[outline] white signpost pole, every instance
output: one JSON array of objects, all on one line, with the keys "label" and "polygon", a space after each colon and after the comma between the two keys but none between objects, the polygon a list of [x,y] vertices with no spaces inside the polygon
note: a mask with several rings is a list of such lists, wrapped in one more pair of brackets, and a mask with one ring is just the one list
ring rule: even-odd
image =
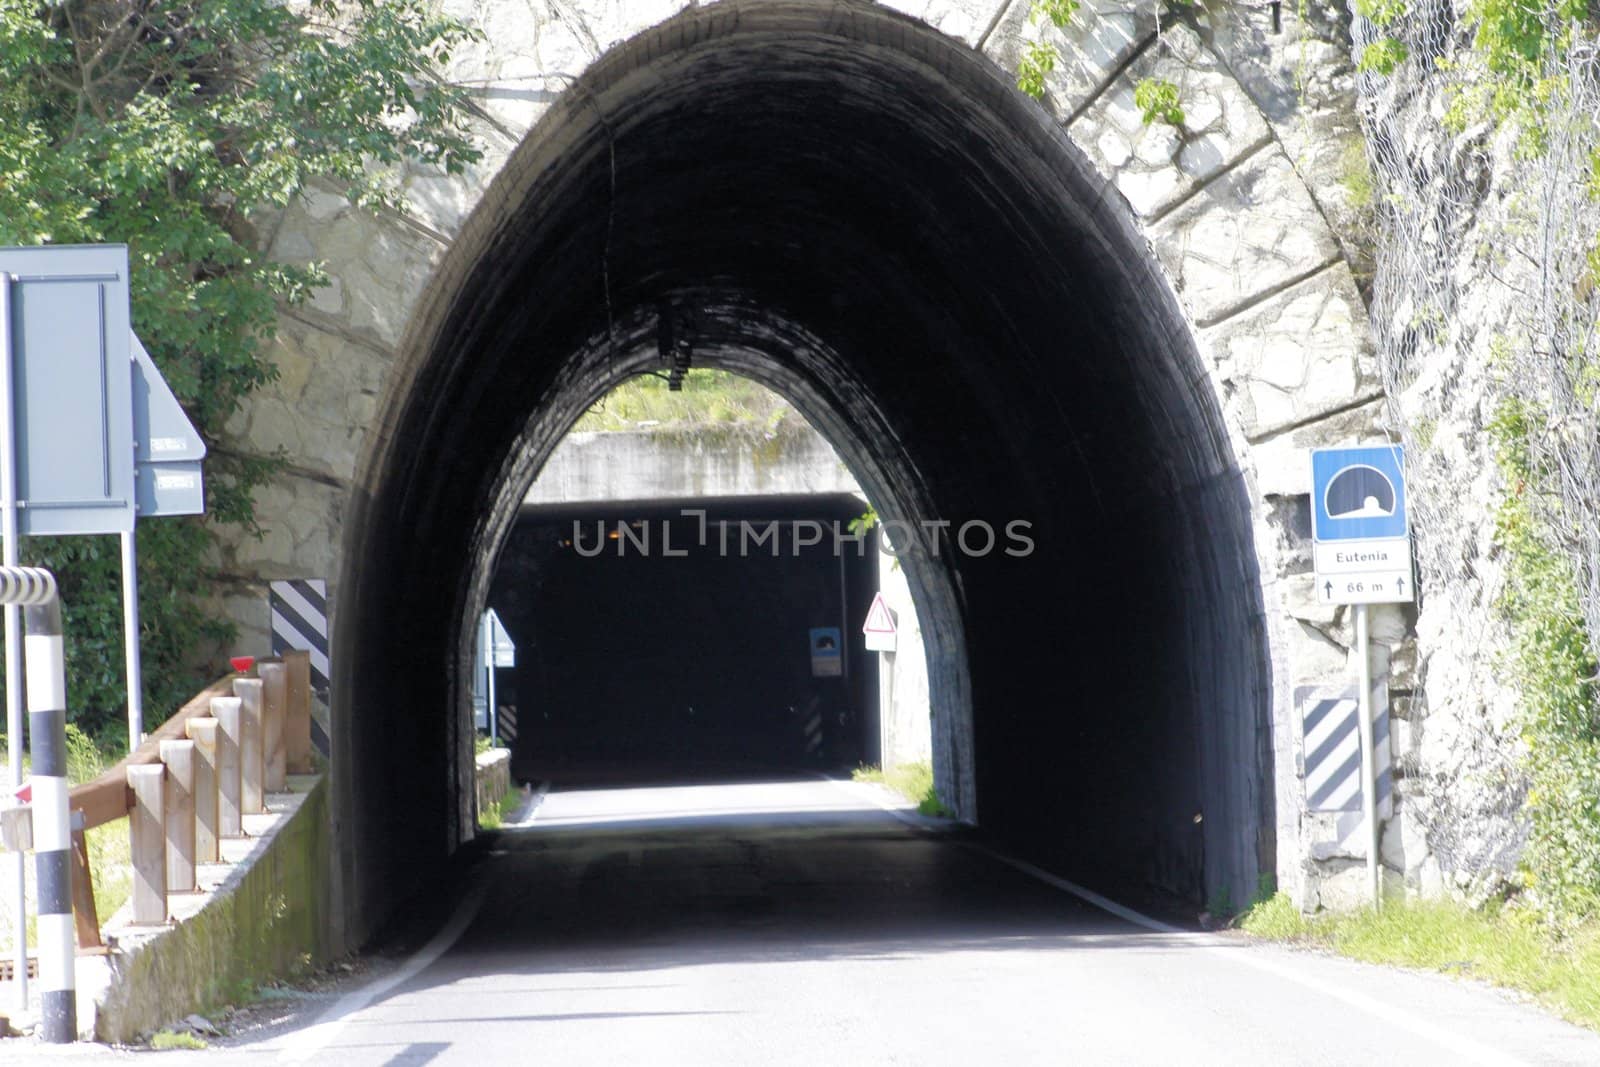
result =
[{"label": "white signpost pole", "polygon": [[[15,567],[19,562],[13,385],[12,274],[0,271],[0,542],[0,566]],[[8,766],[13,789],[21,785],[23,748],[22,665],[19,604],[7,603],[4,608]],[[27,966],[27,929],[25,908],[26,854],[19,849],[12,854],[13,864],[14,979],[18,1014],[26,1014],[29,1006]]]},{"label": "white signpost pole", "polygon": [[1361,757],[1361,786],[1363,821],[1366,839],[1366,859],[1369,899],[1374,908],[1381,907],[1381,889],[1379,867],[1380,832],[1377,817],[1377,784],[1375,772],[1375,747],[1373,723],[1372,686],[1369,646],[1368,605],[1361,603],[1354,605],[1354,637],[1359,689],[1357,710]]},{"label": "white signpost pole", "polygon": [[486,611],[483,620],[482,630],[483,658],[487,673],[485,688],[486,710],[486,725],[489,731],[491,744],[498,747],[497,717],[495,630],[492,615]]},{"label": "white signpost pole", "polygon": [[124,631],[125,637],[125,667],[128,698],[128,750],[131,754],[143,741],[142,673],[139,620],[136,533],[131,530],[120,534]]}]

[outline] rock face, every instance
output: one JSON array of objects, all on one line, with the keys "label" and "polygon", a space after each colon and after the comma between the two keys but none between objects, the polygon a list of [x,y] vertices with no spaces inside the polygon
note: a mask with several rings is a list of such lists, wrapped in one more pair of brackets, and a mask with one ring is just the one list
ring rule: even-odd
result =
[{"label": "rock face", "polygon": [[[1308,447],[1387,442],[1382,380],[1365,314],[1359,216],[1344,171],[1358,137],[1355,80],[1343,5],[1226,6],[1158,27],[1145,15],[1102,0],[1088,0],[1065,32],[1030,20],[1024,0],[915,0],[890,4],[1011,71],[1028,41],[1045,34],[1065,57],[1049,79],[1044,107],[1120,196],[1113,199],[1141,228],[1187,314],[1207,375],[1192,386],[1215,395],[1250,495],[1272,677],[1270,743],[1276,768],[1276,878],[1306,907],[1317,904],[1321,846],[1335,830],[1304,812],[1294,687],[1352,678],[1348,613],[1318,606],[1310,582]],[[457,179],[413,168],[400,176],[411,206],[405,216],[369,216],[329,194],[315,194],[282,214],[270,229],[269,253],[288,262],[321,261],[333,280],[309,305],[284,311],[274,357],[281,373],[230,426],[235,448],[285,452],[289,467],[256,498],[264,536],[227,545],[222,565],[241,590],[227,604],[251,629],[261,624],[252,594],[269,578],[326,577],[337,616],[340,578],[361,561],[342,558],[341,533],[357,472],[387,431],[373,420],[412,385],[393,369],[418,296],[441,280],[435,271],[496,174],[523,140],[540,137],[539,118],[588,68],[617,44],[678,14],[678,0],[523,3],[475,0],[444,5],[483,32],[456,60],[449,76],[475,88],[485,159]],[[1466,752],[1492,763],[1504,749],[1495,731],[1470,725],[1496,716],[1478,699],[1445,697],[1462,662],[1436,650],[1454,641],[1464,624],[1429,590],[1421,655],[1413,645],[1410,611],[1375,610],[1376,673],[1390,678],[1406,773],[1385,854],[1414,886],[1456,867],[1413,822],[1417,813],[1454,805],[1469,814],[1484,807],[1450,775]],[[1135,83],[1147,75],[1173,80],[1184,95],[1184,126],[1145,125],[1133,100]],[[1459,427],[1439,440],[1473,458],[1471,438]],[[1483,531],[1449,535],[1482,557]],[[1462,840],[1474,864],[1500,844]],[[1414,699],[1418,684],[1439,700]]]},{"label": "rock face", "polygon": [[[1455,21],[1448,5],[1420,4],[1402,31],[1411,35],[1412,58],[1387,78],[1367,77],[1361,86],[1360,113],[1369,140],[1382,221],[1372,315],[1387,394],[1385,421],[1404,436],[1414,501],[1413,523],[1422,597],[1415,623],[1416,643],[1395,670],[1405,826],[1384,840],[1385,855],[1412,889],[1485,898],[1512,879],[1527,832],[1516,697],[1505,675],[1512,637],[1495,603],[1505,585],[1504,562],[1494,542],[1494,514],[1503,492],[1487,427],[1507,389],[1495,348],[1516,326],[1520,293],[1533,292],[1528,261],[1507,252],[1526,228],[1525,174],[1509,135],[1492,136],[1486,123],[1452,133],[1442,119],[1450,100],[1441,61],[1459,57],[1466,38],[1429,30]],[[1379,33],[1357,19],[1357,47]]]}]

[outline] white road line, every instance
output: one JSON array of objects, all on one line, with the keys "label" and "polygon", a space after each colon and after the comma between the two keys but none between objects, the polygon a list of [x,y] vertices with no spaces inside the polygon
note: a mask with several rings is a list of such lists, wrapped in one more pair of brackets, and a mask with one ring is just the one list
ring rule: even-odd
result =
[{"label": "white road line", "polygon": [[390,991],[413,978],[435,962],[457,942],[477,915],[486,893],[487,883],[480,881],[471,887],[447,924],[426,944],[395,972],[364,987],[344,995],[310,1027],[287,1036],[280,1047],[277,1064],[294,1064],[307,1062],[328,1047],[353,1016]]},{"label": "white road line", "polygon": [[[1292,967],[1263,957],[1247,945],[1229,944],[1209,935],[1193,932],[1156,920],[1069,880],[1050,873],[1034,865],[980,844],[973,847],[995,860],[1069,894],[1116,917],[1153,932],[1177,937],[1204,951],[1291,982],[1365,1012],[1419,1038],[1454,1052],[1464,1062],[1499,1067],[1528,1067],[1528,1061],[1513,1057],[1408,1014],[1402,1009],[1361,993],[1318,979]],[[920,830],[927,826],[885,802],[874,791],[860,783],[832,778],[826,779],[858,796],[865,797],[899,820]]]},{"label": "white road line", "polygon": [[1212,936],[1188,931],[1153,919],[1075,883],[983,845],[974,846],[993,859],[1078,898],[1121,919],[1151,931],[1177,937],[1206,952],[1295,983],[1322,996],[1339,1001],[1378,1018],[1403,1031],[1455,1053],[1463,1062],[1501,1067],[1526,1067],[1529,1062],[1503,1053],[1407,1013],[1402,1008],[1312,976],[1296,968],[1264,957],[1250,945],[1230,944]]},{"label": "white road line", "polygon": [[537,790],[531,792],[524,806],[520,808],[517,817],[503,826],[508,829],[515,829],[524,828],[532,825],[551,788],[550,780],[543,780]]},{"label": "white road line", "polygon": [[898,808],[885,802],[878,790],[871,784],[831,777],[825,774],[818,774],[822,779],[844,790],[859,799],[865,799],[904,824],[918,830],[929,830],[928,824],[918,818],[908,814],[908,808]]}]

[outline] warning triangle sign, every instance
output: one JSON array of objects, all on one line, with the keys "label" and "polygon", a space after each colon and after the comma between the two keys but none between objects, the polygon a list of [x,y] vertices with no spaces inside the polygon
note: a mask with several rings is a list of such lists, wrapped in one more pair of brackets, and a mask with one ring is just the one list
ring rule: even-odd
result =
[{"label": "warning triangle sign", "polygon": [[862,632],[867,635],[877,634],[892,635],[896,633],[896,626],[893,614],[887,604],[884,595],[880,592],[875,595],[865,621]]}]

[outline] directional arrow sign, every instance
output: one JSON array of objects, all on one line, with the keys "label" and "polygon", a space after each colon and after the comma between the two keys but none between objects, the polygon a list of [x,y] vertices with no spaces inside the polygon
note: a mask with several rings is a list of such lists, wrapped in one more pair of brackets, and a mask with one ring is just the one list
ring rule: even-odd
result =
[{"label": "directional arrow sign", "polygon": [[1354,575],[1316,576],[1319,599],[1325,603],[1343,604],[1409,602],[1415,597],[1410,572],[1375,572]]}]

